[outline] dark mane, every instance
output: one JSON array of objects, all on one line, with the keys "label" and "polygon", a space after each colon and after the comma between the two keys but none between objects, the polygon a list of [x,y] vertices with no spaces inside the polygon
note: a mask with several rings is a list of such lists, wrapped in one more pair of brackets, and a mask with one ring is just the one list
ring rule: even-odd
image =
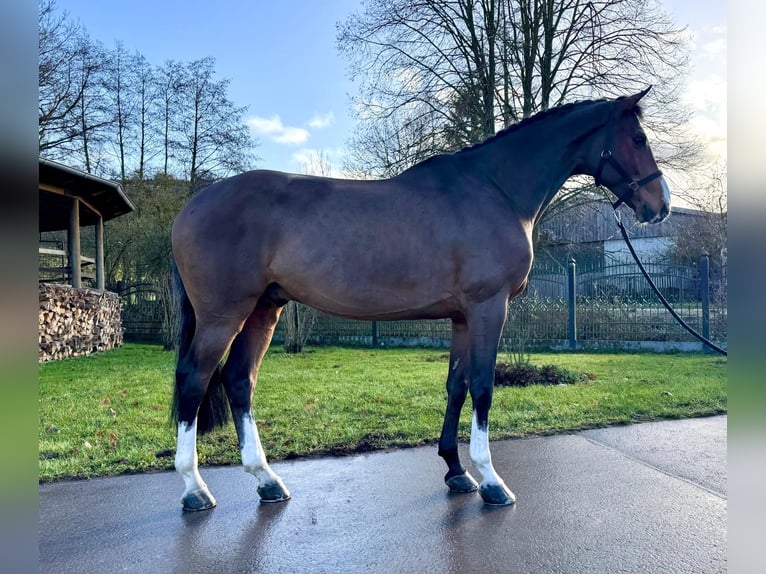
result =
[{"label": "dark mane", "polygon": [[560,105],[537,113],[514,124],[508,126],[482,141],[465,147],[455,153],[457,153],[480,148],[498,139],[534,124],[542,120],[569,113],[572,109],[605,102],[610,101],[606,99],[597,99],[595,100],[582,100]]},{"label": "dark mane", "polygon": [[[517,131],[551,117],[564,115],[576,108],[608,102],[616,102],[625,98],[627,96],[623,96],[612,100],[606,98],[585,100],[580,100],[560,105],[537,113],[516,123],[506,127],[482,141],[464,147],[454,152],[449,152],[435,155],[425,159],[415,164],[406,170],[407,171],[413,168],[422,166],[439,157],[460,154],[473,150],[479,149]],[[643,114],[641,106],[637,104],[633,110],[639,120],[643,118]]]}]

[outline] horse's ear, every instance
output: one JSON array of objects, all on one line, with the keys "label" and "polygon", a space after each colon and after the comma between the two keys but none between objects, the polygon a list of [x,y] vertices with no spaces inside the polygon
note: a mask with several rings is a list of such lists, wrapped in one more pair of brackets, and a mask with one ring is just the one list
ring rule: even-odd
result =
[{"label": "horse's ear", "polygon": [[643,97],[651,90],[652,86],[650,84],[646,89],[634,95],[625,97],[623,101],[626,109],[630,109],[634,108]]},{"label": "horse's ear", "polygon": [[649,85],[648,87],[634,96],[632,97],[634,98],[636,103],[639,101],[652,89],[652,85]]}]

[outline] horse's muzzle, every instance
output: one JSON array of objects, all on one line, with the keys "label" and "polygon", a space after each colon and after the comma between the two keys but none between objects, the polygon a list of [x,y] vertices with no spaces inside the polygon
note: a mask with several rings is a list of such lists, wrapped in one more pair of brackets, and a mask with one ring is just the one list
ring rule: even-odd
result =
[{"label": "horse's muzzle", "polygon": [[639,216],[641,222],[653,224],[662,222],[666,219],[670,212],[670,191],[664,177],[659,178],[663,194],[663,203],[658,212],[646,205],[644,205]]},{"label": "horse's muzzle", "polygon": [[666,219],[670,211],[669,206],[666,204],[662,206],[662,207],[659,213],[655,214],[654,217],[649,220],[649,223],[656,224],[654,223],[659,223]]}]

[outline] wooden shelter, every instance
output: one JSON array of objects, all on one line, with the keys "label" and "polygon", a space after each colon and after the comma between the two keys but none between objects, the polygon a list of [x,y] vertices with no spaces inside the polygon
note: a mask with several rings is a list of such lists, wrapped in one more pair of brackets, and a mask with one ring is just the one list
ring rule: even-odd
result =
[{"label": "wooden shelter", "polygon": [[[39,232],[66,230],[68,234],[67,249],[61,250],[39,247],[40,254],[60,256],[67,262],[65,268],[69,274],[71,287],[78,288],[82,286],[82,263],[95,264],[95,277],[97,289],[104,290],[104,222],[119,216],[132,212],[135,208],[118,183],[103,179],[48,159],[39,158]],[[82,257],[80,246],[80,227],[95,226],[95,238],[96,252],[94,259]]]}]

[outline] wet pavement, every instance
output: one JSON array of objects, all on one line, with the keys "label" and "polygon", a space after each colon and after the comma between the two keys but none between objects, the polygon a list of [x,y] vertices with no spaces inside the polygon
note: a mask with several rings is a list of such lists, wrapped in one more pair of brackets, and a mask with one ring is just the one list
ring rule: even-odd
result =
[{"label": "wet pavement", "polygon": [[[725,573],[727,528],[726,415],[592,430],[572,434],[491,443],[494,466],[518,498],[514,507],[486,508],[477,494],[450,495],[441,479],[446,469],[434,446],[336,458],[286,461],[272,464],[292,492],[292,500],[276,505],[259,504],[254,479],[239,467],[201,468],[202,474],[218,502],[217,508],[203,513],[183,513],[180,504],[183,481],[173,472],[40,485],[40,572],[81,574],[122,572],[194,574],[198,572],[331,573],[610,573]],[[461,447],[464,462],[468,461],[467,447]]]}]

